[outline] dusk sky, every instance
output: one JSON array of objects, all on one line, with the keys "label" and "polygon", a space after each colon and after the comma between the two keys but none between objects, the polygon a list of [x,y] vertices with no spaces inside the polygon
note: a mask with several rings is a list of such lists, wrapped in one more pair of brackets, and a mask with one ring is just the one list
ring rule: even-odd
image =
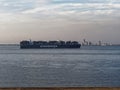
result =
[{"label": "dusk sky", "polygon": [[81,41],[85,38],[90,41],[95,42],[99,41],[100,40],[104,42],[115,43],[120,43],[120,0],[0,0],[0,43],[18,43],[22,40],[32,39],[33,40],[74,40]]}]

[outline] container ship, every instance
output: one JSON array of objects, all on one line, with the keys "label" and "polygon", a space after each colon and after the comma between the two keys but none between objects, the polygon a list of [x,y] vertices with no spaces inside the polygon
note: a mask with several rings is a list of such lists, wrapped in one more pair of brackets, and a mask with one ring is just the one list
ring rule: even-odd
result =
[{"label": "container ship", "polygon": [[81,46],[81,44],[79,42],[75,41],[33,41],[29,40],[31,41],[24,40],[26,41],[21,41],[20,44],[20,48],[23,49],[40,49],[53,48],[53,49],[58,48],[80,48]]}]

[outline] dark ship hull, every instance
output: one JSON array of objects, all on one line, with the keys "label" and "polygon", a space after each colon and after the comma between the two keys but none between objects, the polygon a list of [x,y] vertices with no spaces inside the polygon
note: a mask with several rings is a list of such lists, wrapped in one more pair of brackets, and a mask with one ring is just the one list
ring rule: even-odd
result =
[{"label": "dark ship hull", "polygon": [[66,41],[68,42],[62,41],[48,41],[50,42],[44,41],[21,41],[20,44],[20,48],[23,49],[50,49],[48,48],[54,49],[59,48],[57,49],[68,48],[80,48],[81,47],[81,43],[80,45],[77,41]]},{"label": "dark ship hull", "polygon": [[80,48],[80,45],[75,45],[63,46],[65,45],[57,46],[40,46],[32,45],[29,45],[25,46],[20,46],[21,49],[46,49],[49,48],[47,49],[52,48],[54,49],[55,48]]}]

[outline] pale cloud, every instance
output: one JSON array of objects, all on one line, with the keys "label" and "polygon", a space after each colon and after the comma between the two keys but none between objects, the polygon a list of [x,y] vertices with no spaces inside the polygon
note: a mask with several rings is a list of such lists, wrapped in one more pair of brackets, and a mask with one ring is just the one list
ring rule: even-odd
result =
[{"label": "pale cloud", "polygon": [[88,38],[91,40],[102,40],[111,41],[116,43],[116,42],[120,40],[115,38],[120,38],[119,32],[120,24],[120,0],[0,0],[0,34],[0,42],[7,42],[5,43],[12,42],[19,42],[20,40],[27,39],[31,38],[35,40],[52,40],[56,39],[67,40],[80,40],[84,38]]},{"label": "pale cloud", "polygon": [[[23,0],[10,0],[1,0],[0,3],[0,9],[1,15],[3,14],[10,13],[14,16],[18,17],[18,15],[24,18],[25,17],[28,15],[28,17],[31,17],[31,19],[40,19],[45,17],[46,18],[61,18],[65,19],[67,16],[67,19],[78,19],[78,20],[86,18],[86,19],[90,19],[90,20],[94,18],[96,20],[101,18],[102,19],[116,18],[120,17],[120,1],[118,0],[99,0],[101,1],[95,0],[84,0],[84,3],[83,0],[77,0],[79,1],[71,0]],[[11,17],[9,14],[8,17],[12,18]],[[18,19],[19,21],[19,18]]]},{"label": "pale cloud", "polygon": [[46,16],[50,17],[48,16],[52,17],[51,16],[59,18],[58,17],[66,18],[66,16],[72,18],[70,17],[78,19],[82,18],[81,19],[85,18],[88,19],[89,17],[93,18],[94,16],[97,20],[97,18],[100,19],[99,15],[100,16],[102,16],[101,20],[103,17],[103,19],[107,18],[106,19],[112,18],[119,17],[120,15],[118,12],[120,12],[119,9],[120,11],[120,4],[100,4],[96,3],[92,4],[88,3],[84,4],[80,3],[68,3],[70,4],[65,4],[49,5],[50,6],[46,5],[42,6],[43,7],[38,7],[28,10],[23,11],[22,13],[25,14],[39,15],[40,16],[42,15],[46,17]]},{"label": "pale cloud", "polygon": [[21,12],[22,11],[34,8],[41,5],[47,4],[49,1],[50,0],[0,0],[0,11],[4,12],[17,13]]}]

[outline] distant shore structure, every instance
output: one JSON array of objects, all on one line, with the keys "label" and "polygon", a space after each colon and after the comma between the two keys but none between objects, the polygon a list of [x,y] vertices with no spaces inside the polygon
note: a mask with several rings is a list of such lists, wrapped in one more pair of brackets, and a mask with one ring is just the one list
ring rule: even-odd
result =
[{"label": "distant shore structure", "polygon": [[23,40],[25,41],[21,41],[20,44],[20,48],[23,49],[44,49],[49,48],[47,49],[52,48],[52,49],[59,48],[59,49],[62,48],[60,49],[65,48],[80,48],[81,46],[81,44],[77,41],[34,41],[28,40],[30,41],[26,40]]},{"label": "distant shore structure", "polygon": [[[82,46],[108,46],[117,45],[117,44],[105,43],[100,40],[96,43],[94,43],[85,39],[83,39]],[[119,45],[120,44],[118,44],[118,45]]]}]

